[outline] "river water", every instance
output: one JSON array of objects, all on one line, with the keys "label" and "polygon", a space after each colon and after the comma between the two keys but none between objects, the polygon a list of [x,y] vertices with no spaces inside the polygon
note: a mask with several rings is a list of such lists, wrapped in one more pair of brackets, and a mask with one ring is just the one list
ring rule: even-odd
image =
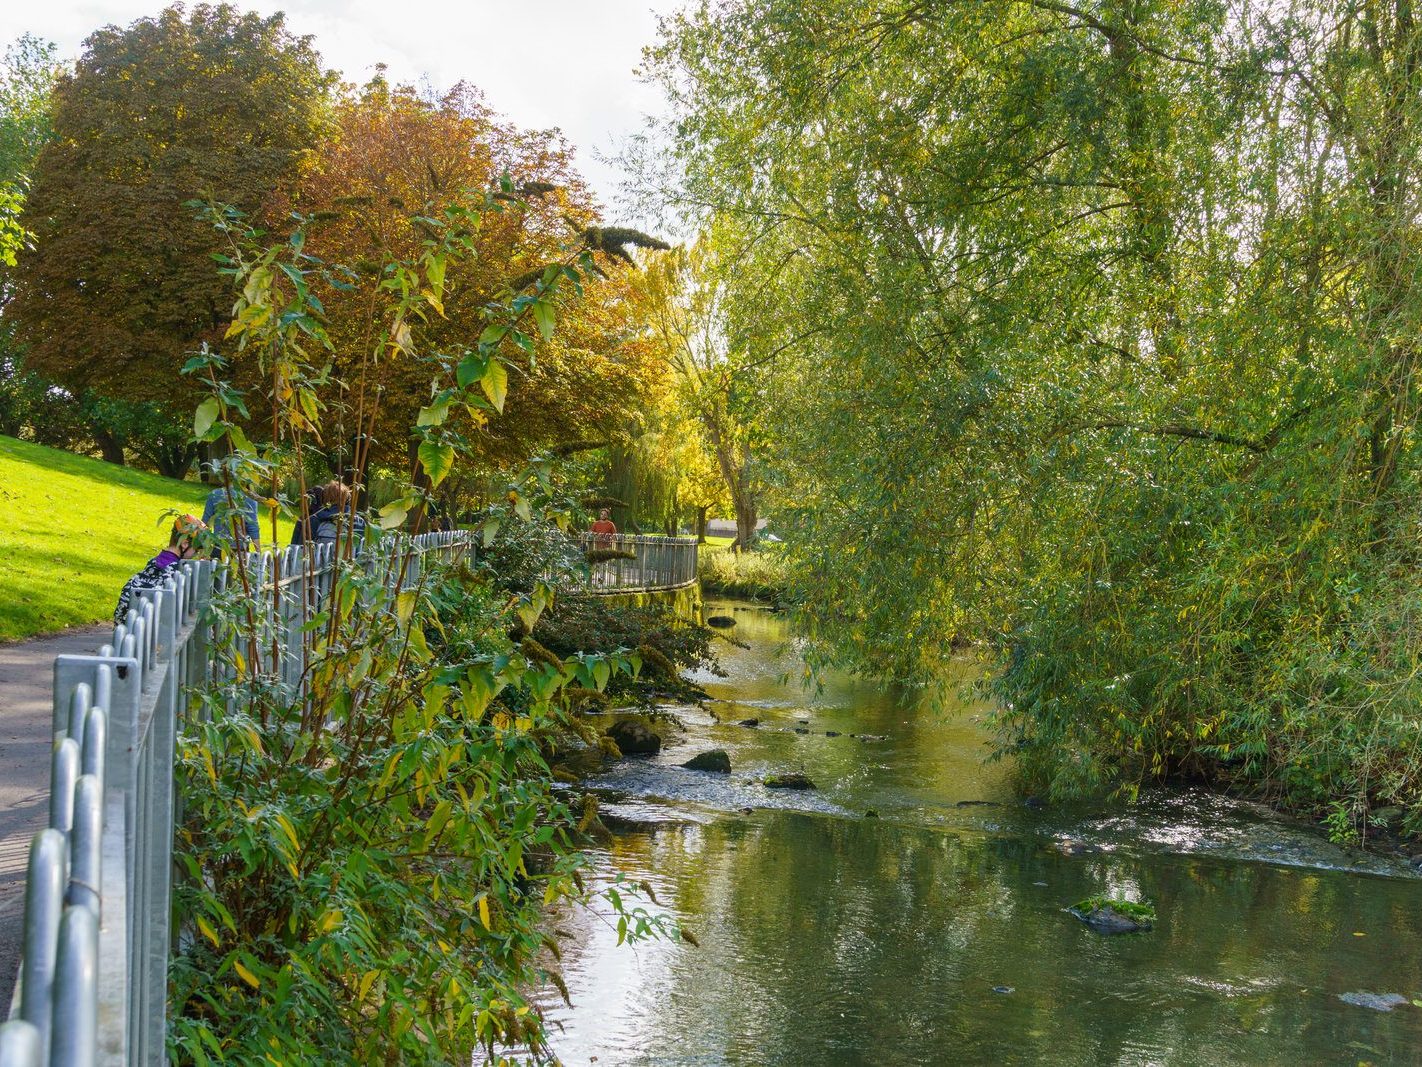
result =
[{"label": "river water", "polygon": [[[620,946],[604,911],[568,914],[563,967],[573,1006],[542,997],[562,1063],[570,1065],[1133,1064],[1422,1064],[1422,883],[1400,862],[1339,850],[1308,827],[1203,792],[1159,792],[1132,806],[1033,807],[1014,795],[1004,765],[987,763],[981,708],[965,702],[936,715],[907,695],[840,676],[807,692],[782,619],[750,604],[711,604],[707,613],[733,614],[744,650],[723,646],[724,677],[699,679],[716,700],[705,710],[684,708],[659,757],[622,760],[591,780],[615,835],[593,858],[601,881],[622,874],[651,883],[661,907],[693,932],[700,946],[666,940]],[[1103,937],[1062,910],[1096,893],[1152,901],[1159,915],[1154,931]],[[731,776],[684,770],[678,764],[711,747],[729,752]],[[802,792],[765,789],[759,778],[789,769],[806,772],[820,788]],[[1399,994],[1408,1001],[1388,1012],[1355,1003],[1359,994]]]}]

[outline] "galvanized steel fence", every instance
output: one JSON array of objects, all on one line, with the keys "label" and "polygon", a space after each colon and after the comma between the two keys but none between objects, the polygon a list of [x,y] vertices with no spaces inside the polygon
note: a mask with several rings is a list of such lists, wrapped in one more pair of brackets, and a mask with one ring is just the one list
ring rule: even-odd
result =
[{"label": "galvanized steel fence", "polygon": [[[220,583],[234,580],[238,569],[202,560],[175,565],[164,587],[139,593],[112,638],[95,656],[59,656],[54,663],[54,739],[49,827],[33,838],[26,891],[22,967],[9,1022],[0,1027],[0,1067],[152,1065],[165,1061],[167,973],[174,936],[170,921],[175,803],[173,764],[186,687],[212,680],[211,626],[203,609]],[[245,571],[264,633],[263,653],[278,660],[262,666],[295,688],[303,683],[308,644],[304,625],[318,609],[336,576],[334,544],[246,556]],[[472,535],[455,531],[399,539],[389,551],[362,561],[369,568],[382,567],[385,584],[409,588],[418,581],[426,556],[449,558],[471,549]]]},{"label": "galvanized steel fence", "polygon": [[579,535],[579,540],[589,564],[588,591],[595,593],[669,590],[691,585],[697,578],[697,542],[695,538],[593,533],[586,532]]}]

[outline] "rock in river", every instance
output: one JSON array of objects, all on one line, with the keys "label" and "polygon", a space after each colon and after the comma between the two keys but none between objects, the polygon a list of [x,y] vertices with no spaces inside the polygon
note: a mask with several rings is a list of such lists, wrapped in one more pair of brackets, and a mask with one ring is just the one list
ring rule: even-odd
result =
[{"label": "rock in river", "polygon": [[736,626],[736,621],[733,617],[724,615],[714,615],[707,618],[706,622],[708,626],[724,629]]},{"label": "rock in river", "polygon": [[613,740],[624,755],[645,754],[656,754],[661,748],[661,739],[650,727],[647,723],[639,719],[626,719],[615,724],[605,733]]},{"label": "rock in river", "polygon": [[1405,1005],[1409,1003],[1408,998],[1400,994],[1392,993],[1381,994],[1365,992],[1350,992],[1337,995],[1339,999],[1351,1005],[1369,1008],[1373,1010],[1384,1012],[1390,1012],[1396,1007]]},{"label": "rock in river", "polygon": [[728,753],[723,750],[709,750],[698,754],[682,764],[684,768],[715,773],[728,774],[732,771]]},{"label": "rock in river", "polygon": [[807,790],[817,788],[815,784],[806,774],[799,772],[791,772],[783,774],[769,775],[763,781],[763,785],[769,788]]},{"label": "rock in river", "polygon": [[753,728],[759,727],[761,721],[757,718],[747,718],[749,719],[740,720],[736,725],[744,727]]},{"label": "rock in river", "polygon": [[1133,933],[1153,929],[1154,911],[1148,907],[1113,901],[1093,899],[1067,909],[1075,917],[1098,932],[1105,934]]}]

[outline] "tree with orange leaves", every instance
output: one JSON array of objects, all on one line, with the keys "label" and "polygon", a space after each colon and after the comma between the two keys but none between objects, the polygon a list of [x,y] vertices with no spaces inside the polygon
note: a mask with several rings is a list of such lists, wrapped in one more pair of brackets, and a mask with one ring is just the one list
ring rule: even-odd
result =
[{"label": "tree with orange leaves", "polygon": [[[462,83],[435,101],[378,77],[359,90],[347,90],[335,108],[336,135],[324,148],[299,190],[294,207],[320,221],[310,232],[306,251],[324,261],[350,263],[365,272],[392,256],[408,256],[426,239],[430,206],[468,198],[472,204],[508,175],[500,212],[486,212],[467,239],[477,253],[450,270],[436,313],[417,326],[427,349],[443,353],[451,370],[484,330],[484,306],[536,285],[546,265],[590,249],[603,276],[560,300],[558,333],[513,348],[510,369],[518,388],[498,379],[484,382],[493,410],[461,409],[446,416],[466,434],[473,453],[492,465],[514,462],[540,451],[574,450],[585,442],[603,443],[623,435],[666,378],[638,323],[639,296],[628,280],[627,244],[661,244],[633,231],[600,228],[591,195],[573,167],[567,146],[556,133],[523,131],[496,118],[474,88]],[[337,424],[330,448],[364,435],[376,463],[403,462],[412,446],[409,430],[420,408],[429,403],[430,366],[389,360],[366,372],[382,392],[381,414],[371,423]],[[337,378],[353,374],[363,347],[361,288],[329,294],[325,307]]]}]

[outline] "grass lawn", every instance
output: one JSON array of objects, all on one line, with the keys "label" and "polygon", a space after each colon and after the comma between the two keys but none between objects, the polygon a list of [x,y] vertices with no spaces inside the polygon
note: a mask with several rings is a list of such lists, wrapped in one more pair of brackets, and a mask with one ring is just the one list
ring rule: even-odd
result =
[{"label": "grass lawn", "polygon": [[53,632],[71,626],[109,620],[122,585],[167,543],[170,510],[200,514],[209,488],[197,482],[183,482],[0,436],[0,642]]}]

